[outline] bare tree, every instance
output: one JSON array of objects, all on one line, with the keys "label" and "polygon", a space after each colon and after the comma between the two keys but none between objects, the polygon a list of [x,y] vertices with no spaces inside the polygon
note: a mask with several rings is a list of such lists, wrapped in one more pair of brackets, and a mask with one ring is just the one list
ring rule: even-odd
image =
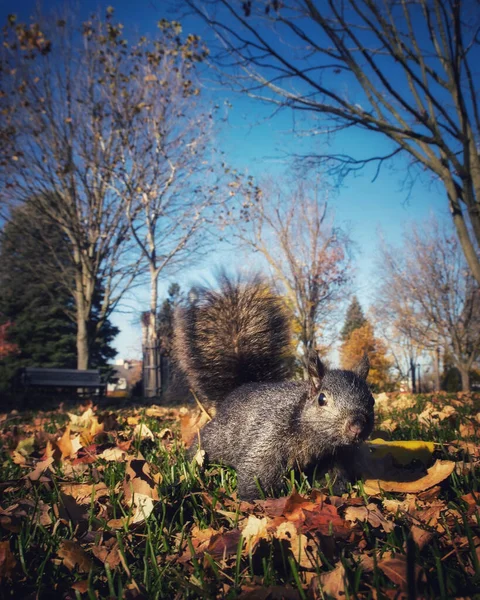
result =
[{"label": "bare tree", "polygon": [[[60,227],[67,238],[75,274],[70,290],[76,306],[78,369],[88,368],[88,323],[91,315],[94,292],[98,281],[104,291],[102,313],[98,327],[116,306],[135,278],[139,261],[132,244],[132,235],[140,239],[140,209],[151,210],[153,205],[144,207],[141,200],[147,193],[149,203],[157,200],[165,183],[165,155],[160,158],[163,130],[157,130],[153,139],[149,119],[154,92],[164,85],[162,65],[165,60],[164,32],[173,32],[172,37],[180,35],[178,24],[161,23],[159,39],[150,41],[141,36],[131,47],[123,36],[123,26],[113,21],[113,9],[108,9],[105,20],[95,16],[77,28],[70,13],[64,18],[44,20],[39,28],[51,44],[51,52],[40,53],[33,62],[17,43],[4,45],[2,64],[15,65],[7,73],[10,78],[5,85],[12,109],[8,114],[12,134],[6,158],[1,165],[2,186],[0,198],[13,205],[27,201],[34,202],[38,211]],[[203,59],[204,53],[197,38],[191,36],[185,44],[178,43],[176,50],[192,63]],[[178,229],[168,231],[179,247],[185,238],[184,225],[189,232],[197,227],[181,220],[179,213],[174,214],[171,202],[168,216],[172,223],[179,217]],[[186,95],[191,84],[184,73],[180,79]],[[128,161],[139,159],[143,152],[142,170]],[[161,263],[172,250],[170,246],[157,259]],[[148,186],[158,174],[158,187]],[[194,209],[190,201],[191,219],[196,223]],[[139,76],[146,90],[140,93]],[[167,217],[167,210],[153,218]],[[148,163],[150,170],[143,168]]]},{"label": "bare tree", "polygon": [[[403,155],[444,186],[457,236],[473,276],[480,284],[480,158],[478,148],[480,136],[480,119],[477,63],[480,58],[480,13],[477,0],[347,0],[343,2],[311,0],[186,0],[189,5],[213,27],[221,44],[216,60],[224,78],[236,89],[281,108],[290,108],[309,116],[310,134],[329,133],[354,127],[380,134],[391,143],[391,148],[379,155],[367,154],[363,157],[316,153],[305,158],[314,164],[323,163],[334,165],[343,174],[372,163],[380,167],[384,161]],[[325,120],[320,126],[312,121],[313,115]]]},{"label": "bare tree", "polygon": [[338,304],[343,298],[351,275],[349,254],[351,243],[348,235],[340,227],[336,226],[325,202],[319,196],[319,187],[302,183],[291,189],[286,182],[265,182],[257,195],[249,198],[244,205],[245,219],[238,224],[238,236],[248,247],[261,255],[270,269],[274,282],[293,314],[294,330],[301,344],[302,356],[308,356],[308,352],[319,343],[319,336],[334,321]]},{"label": "bare tree", "polygon": [[469,390],[469,373],[480,352],[480,288],[469,272],[457,238],[444,230],[434,221],[429,227],[422,229],[415,227],[405,235],[403,251],[384,245],[381,251],[383,283],[378,302],[384,304],[395,317],[395,327],[408,338],[427,350],[435,353],[438,347],[448,347],[455,365],[460,371],[463,390]]},{"label": "bare tree", "polygon": [[116,172],[114,186],[117,193],[124,198],[124,206],[130,231],[140,251],[148,272],[150,287],[150,306],[145,350],[151,355],[147,361],[152,366],[148,394],[156,397],[161,391],[160,368],[155,368],[158,362],[158,288],[160,275],[170,274],[181,266],[199,259],[201,253],[210,239],[209,228],[228,197],[220,189],[217,174],[222,168],[215,169],[216,154],[213,145],[214,108],[202,97],[196,75],[196,65],[208,54],[197,36],[189,35],[184,41],[180,38],[181,28],[179,23],[162,21],[159,25],[159,34],[155,41],[161,48],[154,61],[144,46],[129,81],[129,102],[118,101],[118,111],[123,142],[120,148],[122,167]]}]

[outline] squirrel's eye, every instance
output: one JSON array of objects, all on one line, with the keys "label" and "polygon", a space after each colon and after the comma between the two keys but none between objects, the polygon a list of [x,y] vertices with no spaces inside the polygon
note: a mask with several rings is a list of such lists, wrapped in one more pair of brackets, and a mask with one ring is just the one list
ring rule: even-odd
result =
[{"label": "squirrel's eye", "polygon": [[318,404],[321,406],[325,405],[327,401],[324,393],[320,393],[318,396]]}]

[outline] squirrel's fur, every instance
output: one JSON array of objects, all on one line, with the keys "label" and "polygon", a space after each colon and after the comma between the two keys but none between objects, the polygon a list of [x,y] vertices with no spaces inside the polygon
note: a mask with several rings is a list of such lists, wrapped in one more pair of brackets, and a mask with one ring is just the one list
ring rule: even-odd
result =
[{"label": "squirrel's fur", "polygon": [[[267,492],[280,490],[283,477],[290,468],[304,469],[313,463],[333,459],[342,475],[351,476],[351,451],[357,443],[368,436],[373,426],[373,398],[365,381],[369,366],[365,356],[355,371],[326,370],[316,353],[311,355],[308,381],[289,381],[290,359],[290,334],[288,320],[279,298],[259,279],[247,283],[233,282],[223,275],[220,291],[202,290],[198,299],[176,314],[175,343],[177,357],[192,387],[204,403],[216,409],[215,417],[201,430],[200,443],[210,461],[222,462],[235,468],[237,472],[239,497],[249,500],[258,496],[258,483]],[[198,448],[194,443],[191,454]]]}]

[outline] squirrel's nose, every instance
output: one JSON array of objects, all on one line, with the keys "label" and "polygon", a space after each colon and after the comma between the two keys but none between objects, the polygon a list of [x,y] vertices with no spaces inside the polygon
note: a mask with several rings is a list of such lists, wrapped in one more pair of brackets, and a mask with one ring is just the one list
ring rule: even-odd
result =
[{"label": "squirrel's nose", "polygon": [[355,440],[359,438],[363,432],[365,427],[366,423],[365,419],[357,417],[347,425],[347,433],[351,438]]}]

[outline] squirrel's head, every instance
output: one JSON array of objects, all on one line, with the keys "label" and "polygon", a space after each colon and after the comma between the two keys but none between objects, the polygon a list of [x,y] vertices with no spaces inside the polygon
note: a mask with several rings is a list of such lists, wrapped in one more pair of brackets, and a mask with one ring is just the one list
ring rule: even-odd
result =
[{"label": "squirrel's head", "polygon": [[366,354],[353,370],[327,370],[316,352],[310,356],[309,365],[309,374],[310,390],[307,410],[309,422],[320,433],[324,433],[326,446],[330,444],[334,447],[353,444],[365,440],[370,434],[373,428],[374,412],[374,399],[366,382],[369,370],[369,361]]}]

